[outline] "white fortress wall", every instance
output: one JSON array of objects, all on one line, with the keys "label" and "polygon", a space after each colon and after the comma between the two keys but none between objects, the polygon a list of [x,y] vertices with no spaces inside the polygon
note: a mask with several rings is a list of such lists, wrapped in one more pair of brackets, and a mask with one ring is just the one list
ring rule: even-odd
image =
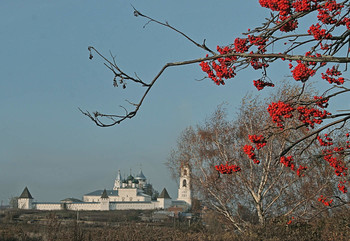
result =
[{"label": "white fortress wall", "polygon": [[91,211],[101,210],[101,204],[99,203],[67,203],[66,205],[66,209],[71,210],[78,211],[82,210]]},{"label": "white fortress wall", "polygon": [[62,207],[61,203],[33,203],[33,207],[34,209],[43,210],[61,210],[62,208]]}]

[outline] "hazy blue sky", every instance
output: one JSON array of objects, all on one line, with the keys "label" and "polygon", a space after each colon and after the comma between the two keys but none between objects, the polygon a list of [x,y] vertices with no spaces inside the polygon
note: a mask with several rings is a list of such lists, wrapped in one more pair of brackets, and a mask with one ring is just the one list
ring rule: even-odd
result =
[{"label": "hazy blue sky", "polygon": [[204,76],[198,65],[169,69],[160,79],[145,101],[141,110],[135,118],[113,128],[99,128],[78,111],[78,107],[92,111],[97,110],[108,113],[120,111],[119,105],[126,105],[125,100],[136,101],[140,92],[131,88],[124,90],[112,87],[113,76],[97,56],[89,61],[87,46],[92,45],[106,55],[110,51],[115,55],[120,66],[130,73],[135,72],[146,81],[152,78],[166,62],[170,62],[203,57],[205,53],[174,32],[152,23],[143,28],[147,20],[134,17],[131,4],[143,13],[163,21],[167,21],[200,42],[206,39],[209,47],[231,43],[236,36],[257,25],[267,16],[268,11],[258,6],[258,1],[227,1],[186,0],[169,1],[143,0],[131,1],[123,0],[103,1],[73,0],[19,1],[2,1],[0,12],[0,168],[0,199],[7,203],[10,196],[18,196],[27,185],[36,201],[56,201],[69,197],[81,198],[83,194],[97,189],[112,188],[118,169],[127,174],[131,167],[133,173],[138,172],[141,163],[144,174],[160,192],[165,186],[173,198],[177,197],[177,184],[171,179],[165,163],[181,132],[185,127],[199,123],[212,113],[221,102],[226,101],[233,114],[243,95],[250,91],[255,91],[251,80],[258,78],[260,72],[245,73],[223,87],[217,87],[208,80],[196,81]]}]

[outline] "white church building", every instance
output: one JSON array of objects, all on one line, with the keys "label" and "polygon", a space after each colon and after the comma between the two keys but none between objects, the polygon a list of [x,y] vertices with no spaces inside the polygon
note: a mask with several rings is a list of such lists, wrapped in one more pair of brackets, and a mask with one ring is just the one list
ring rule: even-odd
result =
[{"label": "white church building", "polygon": [[180,180],[178,192],[178,197],[176,200],[172,200],[165,188],[162,191],[156,200],[152,200],[151,196],[145,193],[150,186],[147,182],[147,180],[142,171],[142,170],[134,177],[130,174],[126,179],[122,179],[119,170],[115,182],[112,190],[98,190],[85,194],[82,200],[71,198],[64,199],[59,202],[34,202],[32,196],[27,187],[23,191],[18,200],[18,209],[53,210],[97,211],[120,210],[143,210],[166,209],[173,206],[181,206],[189,208],[191,207],[191,197],[190,168],[183,164],[180,171]]}]

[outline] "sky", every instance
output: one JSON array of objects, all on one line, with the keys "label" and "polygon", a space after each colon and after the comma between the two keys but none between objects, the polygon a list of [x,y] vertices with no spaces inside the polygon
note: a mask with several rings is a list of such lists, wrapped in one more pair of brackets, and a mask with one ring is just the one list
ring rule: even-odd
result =
[{"label": "sky", "polygon": [[172,198],[177,198],[177,184],[164,164],[167,160],[181,133],[186,127],[202,123],[222,102],[227,102],[227,108],[234,114],[242,98],[247,92],[256,91],[251,81],[260,77],[260,72],[247,72],[224,86],[217,86],[208,80],[197,81],[205,76],[198,64],[168,69],[150,92],[136,117],[117,126],[108,128],[100,128],[79,112],[78,108],[105,113],[123,113],[119,105],[127,106],[126,99],[132,102],[140,98],[141,91],[130,84],[125,90],[113,87],[113,75],[103,64],[102,60],[95,55],[93,59],[89,60],[88,46],[93,46],[106,56],[112,52],[121,68],[130,74],[135,73],[147,82],[152,79],[165,63],[204,57],[206,53],[173,31],[133,15],[132,5],[142,13],[168,23],[186,33],[201,44],[205,38],[208,46],[213,49],[218,45],[230,44],[237,36],[262,22],[269,13],[258,5],[258,1],[218,1],[196,0],[161,1],[157,0],[142,1],[112,0],[97,1],[83,0],[38,1],[2,1],[0,12],[0,172],[0,199],[5,205],[11,197],[19,196],[26,185],[36,201],[58,201],[68,197],[80,198],[86,193],[99,189],[111,189],[119,169],[123,175],[135,174],[142,168],[144,174],[158,191],[166,187]]}]

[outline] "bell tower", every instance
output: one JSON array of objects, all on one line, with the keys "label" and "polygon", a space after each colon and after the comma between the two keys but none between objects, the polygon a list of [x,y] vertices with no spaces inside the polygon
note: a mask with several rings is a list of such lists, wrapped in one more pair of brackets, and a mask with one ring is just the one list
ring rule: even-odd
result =
[{"label": "bell tower", "polygon": [[116,178],[115,181],[114,185],[113,190],[117,190],[121,188],[122,187],[122,183],[120,170],[118,170],[118,173]]},{"label": "bell tower", "polygon": [[186,164],[182,164],[180,170],[180,179],[178,192],[178,196],[177,200],[185,201],[190,207],[191,205],[191,188],[190,169],[188,165]]}]

